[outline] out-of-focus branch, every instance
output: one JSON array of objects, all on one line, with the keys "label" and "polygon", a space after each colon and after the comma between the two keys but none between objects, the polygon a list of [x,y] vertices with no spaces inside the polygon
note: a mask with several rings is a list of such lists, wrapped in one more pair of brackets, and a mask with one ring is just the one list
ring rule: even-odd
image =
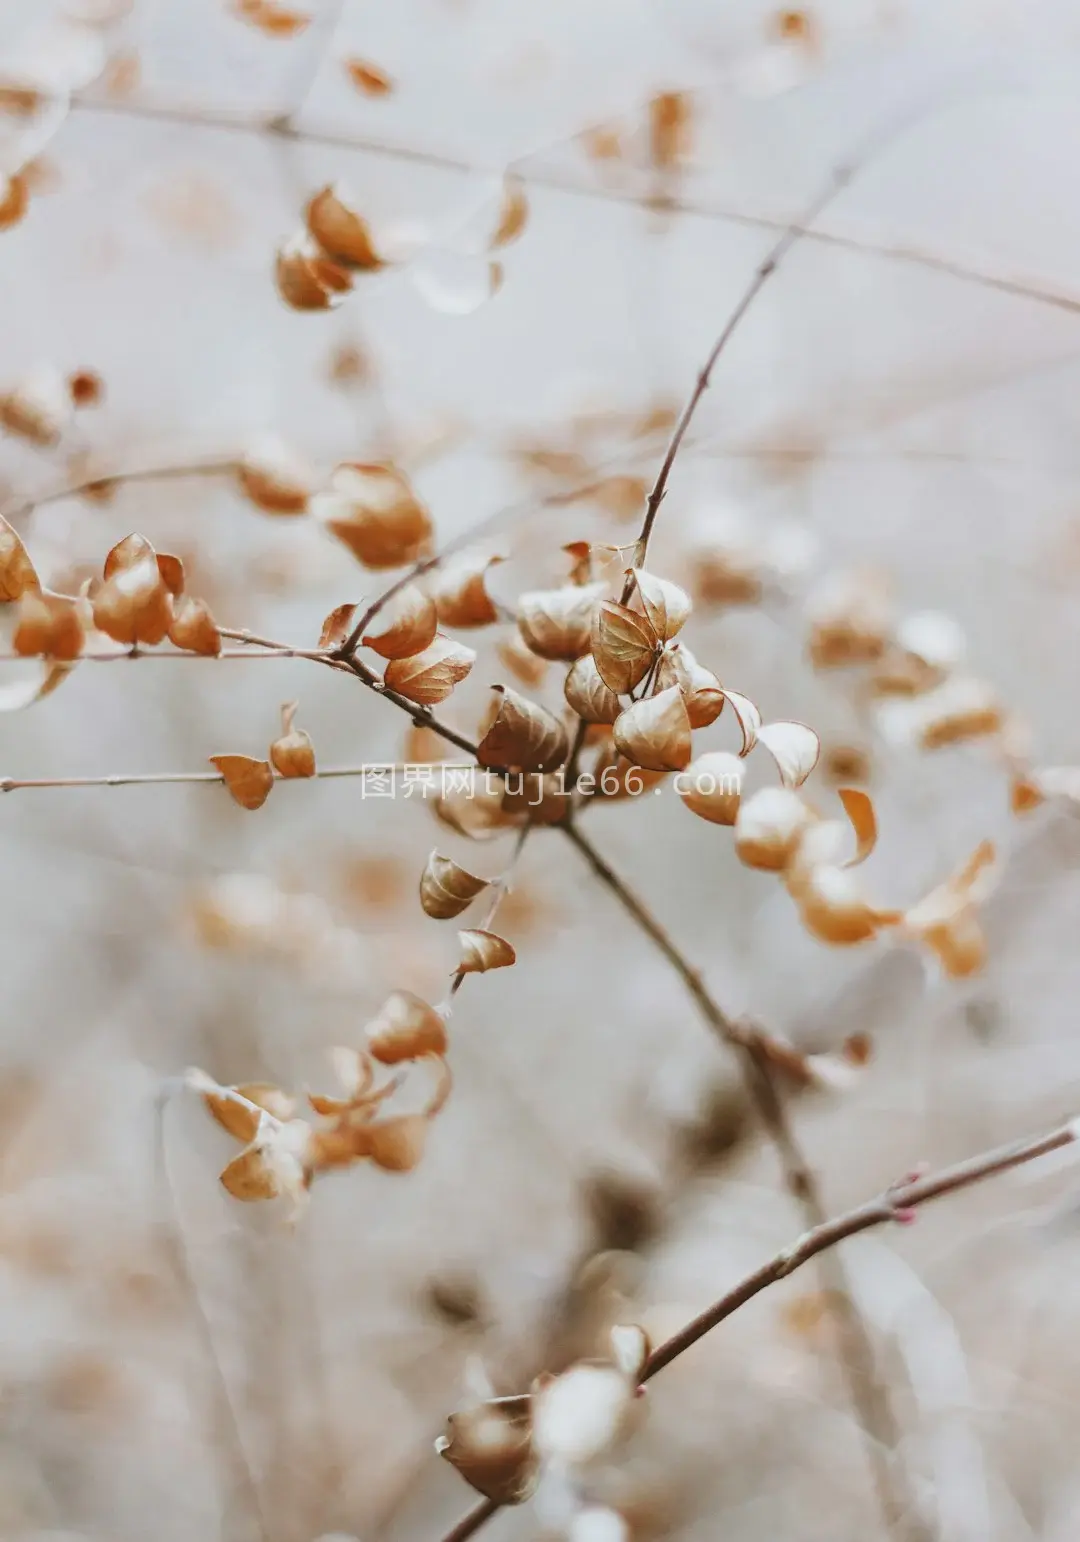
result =
[{"label": "out-of-focus branch", "polygon": [[[82,777],[26,779],[0,778],[0,793],[35,789],[105,787],[140,785],[222,783],[225,779],[221,773],[215,771],[114,774]],[[284,777],[274,771],[274,781],[298,783],[317,779],[326,780],[391,774],[402,769],[400,765],[374,763],[359,766],[318,768],[308,777]],[[443,762],[444,769],[463,769],[457,763]]]},{"label": "out-of-focus branch", "polygon": [[[842,1215],[819,1223],[740,1282],[650,1353],[640,1376],[641,1385],[650,1380],[761,1292],[840,1243],[867,1230],[890,1222],[909,1222],[921,1206],[947,1194],[954,1193],[1066,1147],[1080,1139],[1080,1120],[1073,1120],[1047,1133],[991,1150],[933,1174],[903,1180],[878,1197]],[[501,1507],[490,1500],[484,1500],[443,1537],[441,1542],[467,1542]]]}]

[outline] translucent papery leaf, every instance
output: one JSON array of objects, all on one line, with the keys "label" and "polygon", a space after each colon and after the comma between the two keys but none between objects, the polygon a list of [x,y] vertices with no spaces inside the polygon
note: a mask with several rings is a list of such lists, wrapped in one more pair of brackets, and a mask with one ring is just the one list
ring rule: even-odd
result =
[{"label": "translucent papery leaf", "polygon": [[757,740],[770,754],[776,763],[783,786],[793,788],[801,786],[813,771],[820,755],[820,740],[814,731],[801,723],[781,721],[760,726],[757,730]]},{"label": "translucent papery leaf", "polygon": [[647,618],[616,602],[604,601],[597,608],[592,625],[592,652],[601,679],[617,694],[625,694],[639,684],[646,676],[656,655],[659,640]]},{"label": "translucent papery leaf", "polygon": [[689,765],[692,752],[692,737],[689,717],[681,691],[676,685],[652,697],[633,703],[622,713],[613,726],[613,735],[616,746],[626,758],[636,764],[655,771],[682,771]]},{"label": "translucent papery leaf", "polygon": [[606,585],[598,583],[584,586],[569,584],[558,589],[533,591],[522,594],[518,601],[518,627],[523,640],[532,652],[547,660],[572,661],[588,653],[596,609],[606,590]]},{"label": "translucent papery leaf", "polygon": [[428,858],[420,882],[420,896],[422,908],[427,915],[437,919],[451,919],[462,913],[468,906],[489,884],[490,880],[475,876],[452,860],[433,851]]},{"label": "translucent papery leaf", "polygon": [[660,642],[667,642],[680,630],[689,616],[692,608],[690,598],[678,585],[640,569],[634,569],[633,574],[635,585],[645,614]]},{"label": "translucent papery leaf", "polygon": [[740,726],[743,742],[739,754],[744,757],[752,751],[756,744],[762,723],[761,714],[755,703],[742,694],[724,688],[725,699],[729,702]]},{"label": "translucent papery leaf", "polygon": [[389,1065],[430,1055],[441,1056],[446,1053],[448,1043],[445,1020],[436,1010],[420,997],[411,992],[399,990],[391,993],[366,1028],[368,1050],[376,1060]]},{"label": "translucent papery leaf", "polygon": [[461,960],[455,973],[487,972],[492,969],[510,966],[516,962],[516,952],[509,942],[489,930],[460,930],[458,934],[461,945]]},{"label": "translucent papery leaf", "polygon": [[838,794],[856,836],[857,846],[856,852],[846,865],[851,866],[858,865],[870,855],[877,842],[877,822],[873,803],[869,795],[860,789],[850,788],[839,788]]},{"label": "translucent papery leaf", "polygon": [[268,762],[237,754],[223,754],[209,757],[211,763],[218,769],[233,800],[246,810],[253,811],[261,807],[273,789],[274,779],[272,768]]},{"label": "translucent papery leaf", "polygon": [[369,222],[361,212],[353,195],[339,184],[323,187],[309,202],[305,214],[308,232],[326,254],[335,261],[362,272],[376,271],[386,265],[381,242],[377,241]]},{"label": "translucent papery leaf", "polygon": [[413,259],[406,271],[420,295],[432,309],[445,315],[466,316],[473,314],[496,295],[503,282],[503,270],[501,264],[487,257],[430,246]]},{"label": "translucent papery leaf", "polygon": [[406,584],[382,611],[378,630],[363,637],[362,642],[387,659],[408,658],[426,649],[434,641],[439,623],[434,600],[414,584]]},{"label": "translucent papery leaf", "polygon": [[586,654],[574,663],[567,675],[564,688],[564,695],[569,706],[585,722],[595,724],[614,724],[622,709],[618,696],[604,683],[597,670],[595,662],[590,654]]},{"label": "translucent papery leaf", "polygon": [[470,628],[488,625],[498,620],[499,612],[486,587],[486,576],[490,567],[506,560],[502,554],[473,549],[452,556],[437,571],[432,580],[432,590],[439,621],[444,626]]},{"label": "translucent papery leaf", "polygon": [[461,680],[469,673],[476,659],[475,651],[438,634],[431,645],[420,653],[405,659],[389,661],[383,678],[387,687],[421,705],[435,705],[446,699]]},{"label": "translucent papery leaf", "polygon": [[27,591],[38,592],[42,587],[33,563],[21,538],[11,525],[0,515],[0,603],[8,603],[19,599]]},{"label": "translucent papery leaf", "polygon": [[478,747],[477,759],[480,766],[529,771],[551,771],[563,763],[569,751],[568,737],[562,724],[550,711],[508,687],[495,686],[498,699],[496,715]]}]

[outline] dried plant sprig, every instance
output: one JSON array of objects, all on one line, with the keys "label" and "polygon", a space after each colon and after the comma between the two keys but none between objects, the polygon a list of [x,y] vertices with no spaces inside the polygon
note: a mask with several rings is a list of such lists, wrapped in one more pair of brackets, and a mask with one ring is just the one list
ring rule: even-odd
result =
[{"label": "dried plant sprig", "polygon": [[[928,1175],[904,1178],[877,1197],[837,1217],[821,1220],[778,1254],[726,1291],[719,1299],[649,1353],[637,1380],[643,1386],[756,1296],[787,1277],[814,1258],[828,1252],[847,1239],[881,1225],[910,1223],[921,1206],[1063,1149],[1080,1140],[1080,1120],[1075,1119],[1038,1136],[1004,1145]],[[442,1537],[441,1542],[466,1542],[503,1506],[487,1498]]]}]

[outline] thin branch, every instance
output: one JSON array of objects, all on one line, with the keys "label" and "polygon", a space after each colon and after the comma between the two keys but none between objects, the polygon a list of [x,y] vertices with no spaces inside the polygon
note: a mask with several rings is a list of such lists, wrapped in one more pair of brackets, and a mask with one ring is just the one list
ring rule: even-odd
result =
[{"label": "thin branch", "polygon": [[[0,794],[31,789],[102,787],[173,784],[219,784],[225,780],[221,773],[214,771],[138,773],[80,777],[30,779],[0,778]],[[324,780],[388,775],[404,769],[400,764],[373,763],[358,766],[318,768],[308,777],[284,777],[274,771],[274,781],[300,783],[317,779]],[[440,770],[466,769],[472,766],[472,761],[462,764],[447,762],[440,763]]]},{"label": "thin branch", "polygon": [[[499,908],[509,891],[510,881],[530,834],[535,826],[531,817],[518,833],[510,858],[503,873],[493,886],[494,891],[490,902],[480,923],[480,929],[486,930],[490,929]],[[468,971],[460,968],[454,975],[443,1010],[448,1012],[448,1005],[461,987]]]},{"label": "thin branch", "polygon": [[[334,663],[330,650],[304,649],[281,645],[272,647],[223,649],[218,654],[203,654],[175,649],[145,650],[141,648],[104,652],[83,652],[72,662],[109,663],[122,661],[133,662],[176,660],[199,660],[206,662],[243,659],[247,660],[295,658],[327,663]],[[0,656],[0,663],[28,662],[30,656],[13,652],[2,652]],[[220,635],[237,635],[224,632]]]},{"label": "thin branch", "polygon": [[226,475],[236,470],[239,461],[234,457],[209,456],[184,462],[169,462],[148,466],[115,470],[97,469],[92,474],[84,473],[75,478],[69,478],[40,494],[18,497],[0,511],[10,521],[24,517],[38,508],[81,494],[105,484],[120,485],[144,482],[180,480],[202,476],[211,477]]},{"label": "thin branch", "polygon": [[[740,1282],[653,1351],[646,1361],[640,1380],[642,1386],[761,1292],[795,1272],[810,1260],[850,1238],[882,1224],[911,1221],[919,1207],[939,1197],[959,1191],[1071,1145],[1080,1139],[1080,1121],[1073,1120],[1047,1133],[1000,1147],[927,1176],[909,1178],[889,1188],[884,1194],[840,1216],[821,1222]],[[489,1499],[473,1508],[441,1541],[467,1542],[500,1507]]]}]

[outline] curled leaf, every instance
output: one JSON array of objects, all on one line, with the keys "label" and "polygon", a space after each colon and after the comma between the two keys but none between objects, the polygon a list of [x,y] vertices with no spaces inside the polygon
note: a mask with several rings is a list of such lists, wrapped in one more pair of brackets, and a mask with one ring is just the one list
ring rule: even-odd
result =
[{"label": "curled leaf", "polygon": [[352,56],[343,61],[347,73],[354,86],[365,95],[372,97],[382,97],[388,95],[394,88],[393,79],[380,67],[371,62]]},{"label": "curled leaf", "polygon": [[541,658],[571,662],[589,652],[594,612],[607,587],[603,584],[583,585],[571,584],[555,590],[533,591],[520,595],[517,616],[520,633],[527,647]]},{"label": "curled leaf", "polygon": [[899,911],[881,911],[870,904],[863,895],[855,875],[845,868],[823,864],[812,867],[800,887],[797,900],[801,920],[809,932],[821,940],[834,945],[850,945],[869,940],[881,927],[894,924],[902,918]]},{"label": "curled leaf", "polygon": [[490,567],[505,560],[502,555],[474,549],[464,551],[451,557],[436,572],[432,581],[432,591],[440,625],[460,628],[471,628],[489,625],[499,619],[497,607],[487,592],[485,582],[487,572]]},{"label": "curled leaf", "polygon": [[654,771],[682,771],[689,765],[692,752],[691,726],[685,702],[679,687],[673,686],[651,697],[633,703],[620,714],[613,727],[613,739],[621,754],[634,763]]},{"label": "curled leaf", "polygon": [[521,823],[521,815],[506,808],[502,784],[493,785],[494,779],[471,768],[465,768],[462,772],[449,774],[444,778],[439,794],[434,801],[434,811],[440,822],[469,839],[481,841],[490,839],[507,829]]},{"label": "curled leaf", "polygon": [[950,676],[935,688],[913,699],[888,701],[877,710],[878,725],[883,735],[891,744],[917,744],[927,750],[997,733],[1005,724],[1005,715],[996,692],[990,684],[974,677]]},{"label": "curled leaf", "polygon": [[458,933],[462,951],[460,964],[454,973],[486,972],[492,969],[510,966],[516,962],[516,954],[511,944],[493,932],[486,930],[465,930]]},{"label": "curled leaf", "polygon": [[203,1100],[208,1110],[219,1124],[236,1139],[248,1143],[254,1140],[260,1123],[260,1113],[265,1111],[282,1122],[291,1119],[295,1112],[295,1100],[270,1083],[247,1083],[228,1088],[211,1085],[202,1092]]},{"label": "curled leaf", "polygon": [[783,871],[793,855],[804,832],[816,817],[793,790],[781,787],[763,789],[741,802],[735,822],[735,846],[738,857],[746,866],[769,871]]},{"label": "curled leaf", "polygon": [[316,311],[332,309],[341,303],[352,288],[352,275],[348,268],[330,258],[318,243],[305,230],[284,243],[277,253],[275,261],[275,280],[280,297],[293,309],[300,311]]},{"label": "curled leaf", "polygon": [[735,756],[723,751],[707,753],[697,758],[676,780],[676,789],[687,807],[702,818],[721,825],[734,826],[740,805],[743,774],[742,760]]},{"label": "curled leaf", "polygon": [[756,745],[762,722],[761,715],[757,707],[748,697],[725,688],[725,698],[730,703],[738,721],[743,741],[739,754],[744,757],[750,753]]},{"label": "curled leaf", "polygon": [[478,764],[485,767],[531,771],[551,771],[563,763],[569,751],[567,734],[561,723],[551,712],[507,686],[493,686],[498,698],[496,714],[481,741],[477,753]]},{"label": "curled leaf", "polygon": [[355,207],[352,195],[340,185],[331,185],[324,188],[311,199],[306,209],[306,222],[309,233],[327,255],[336,262],[359,271],[375,271],[386,265],[376,250],[370,227]]},{"label": "curled leaf", "polygon": [[[434,600],[416,585],[411,583],[404,586],[386,606],[384,613],[389,615],[380,632],[364,635],[362,643],[387,659],[408,658],[422,652],[432,644],[439,624]],[[347,624],[342,633],[342,641],[348,630]],[[354,607],[349,606],[350,617]]]},{"label": "curled leaf", "polygon": [[586,723],[613,724],[623,710],[618,697],[601,678],[591,654],[585,654],[574,663],[567,675],[564,688],[564,695],[569,706]]},{"label": "curled leaf", "polygon": [[420,901],[425,914],[435,919],[451,919],[462,913],[481,892],[489,886],[489,880],[473,875],[451,859],[442,856],[436,851],[432,851],[427,860],[420,882]]},{"label": "curled leaf", "polygon": [[986,941],[978,916],[978,907],[993,889],[996,879],[996,849],[990,841],[983,841],[959,869],[903,914],[903,927],[907,934],[924,942],[937,957],[945,974],[950,977],[968,977],[982,968],[986,958]]},{"label": "curled leaf", "polygon": [[334,469],[327,489],[311,499],[311,514],[344,544],[364,566],[377,570],[401,566],[425,555],[430,547],[432,528],[429,514],[412,489],[405,475],[390,463],[346,463]]},{"label": "curled leaf", "polygon": [[855,834],[857,843],[856,853],[847,865],[857,865],[864,861],[874,849],[877,839],[877,823],[873,803],[869,795],[858,788],[838,788],[838,794]]},{"label": "curled leaf", "polygon": [[29,373],[9,392],[0,396],[0,424],[6,431],[41,447],[51,447],[58,444],[72,421],[73,407],[67,380],[61,371],[50,365],[43,365]]},{"label": "curled leaf", "polygon": [[677,684],[682,692],[692,728],[703,728],[716,720],[722,713],[726,697],[717,676],[700,664],[684,643],[676,642],[664,650],[657,673],[656,684],[658,689],[664,689]]},{"label": "curled leaf", "polygon": [[534,1440],[542,1461],[575,1466],[591,1462],[608,1453],[625,1432],[635,1399],[636,1382],[617,1366],[582,1361],[533,1389],[533,1430]]},{"label": "curled leaf", "polygon": [[19,600],[26,592],[38,592],[41,588],[40,581],[24,544],[18,534],[8,522],[0,516],[0,604]]},{"label": "curled leaf", "polygon": [[811,599],[809,606],[809,655],[814,666],[819,669],[850,666],[877,662],[884,652],[891,627],[891,610],[886,582],[877,572],[857,570],[835,576]]},{"label": "curled leaf", "polygon": [[367,1045],[371,1055],[382,1064],[395,1064],[429,1055],[444,1056],[448,1047],[445,1019],[419,996],[407,991],[393,991],[366,1028]]},{"label": "curled leaf", "polygon": [[322,622],[318,644],[319,650],[339,647],[350,633],[353,616],[357,608],[357,602],[345,602],[335,607]]},{"label": "curled leaf", "polygon": [[468,675],[476,659],[476,651],[438,634],[429,647],[408,658],[390,660],[384,674],[384,685],[410,700],[423,705],[434,705],[446,699],[458,683]]},{"label": "curled leaf", "polygon": [[681,630],[692,609],[690,598],[678,585],[639,569],[633,569],[633,579],[645,614],[657,638],[662,642],[668,642]]},{"label": "curled leaf", "polygon": [[204,656],[216,656],[221,652],[222,642],[219,631],[205,602],[190,596],[184,596],[173,602],[173,616],[168,635],[169,639],[175,647]]},{"label": "curled leaf", "polygon": [[234,801],[247,810],[255,810],[262,806],[272,789],[274,780],[272,768],[268,762],[237,754],[223,754],[209,757],[210,762],[219,770],[227,788]]},{"label": "curled leaf", "polygon": [[797,788],[803,784],[816,766],[820,753],[820,740],[814,731],[801,723],[780,721],[763,725],[757,729],[757,740],[770,754],[777,765],[782,785],[791,788]]},{"label": "curled leaf", "polygon": [[597,608],[593,621],[591,637],[591,650],[601,679],[618,695],[626,694],[642,681],[654,661],[658,647],[657,637],[648,619],[614,601],[603,601]]},{"label": "curled leaf", "polygon": [[269,758],[274,768],[284,778],[307,778],[315,775],[316,765],[312,742],[306,731],[294,728],[294,720],[299,704],[295,702],[283,704],[281,711],[282,730],[280,736],[270,745]]},{"label": "curled leaf", "polygon": [[451,1414],[447,1420],[447,1433],[435,1442],[436,1451],[456,1468],[466,1482],[483,1495],[501,1505],[521,1504],[532,1496],[539,1478],[539,1461],[532,1444],[530,1399],[526,1396],[501,1399],[489,1399]]}]

